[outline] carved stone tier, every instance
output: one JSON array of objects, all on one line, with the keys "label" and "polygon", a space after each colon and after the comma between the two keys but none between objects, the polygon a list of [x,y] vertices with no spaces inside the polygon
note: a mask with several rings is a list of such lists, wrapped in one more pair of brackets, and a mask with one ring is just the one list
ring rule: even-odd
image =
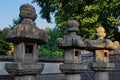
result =
[{"label": "carved stone tier", "polygon": [[8,28],[4,28],[3,33],[3,37],[6,38],[4,39],[8,41],[16,44],[22,42],[30,42],[39,44],[43,44],[47,42],[47,36],[46,32],[42,29],[39,29],[36,25],[35,27],[34,21],[37,17],[35,8],[31,5],[29,4],[23,4],[20,8],[20,15],[19,15],[22,20],[22,22],[14,27],[12,30]]},{"label": "carved stone tier", "polygon": [[81,37],[77,35],[76,36],[76,32],[78,32],[79,31],[78,26],[79,28],[79,23],[77,21],[73,20],[72,20],[68,22],[67,32],[70,34],[61,38],[58,38],[58,44],[59,48],[64,49],[69,48],[67,49],[71,48],[75,48],[84,49],[86,46],[83,41],[82,37]]},{"label": "carved stone tier", "polygon": [[87,49],[92,51],[93,50],[101,50],[102,49],[113,50],[117,48],[118,48],[119,44],[119,42],[118,41],[112,42],[111,40],[107,39],[98,39],[94,40],[86,40],[84,41],[87,46]]},{"label": "carved stone tier", "polygon": [[58,41],[59,47],[63,49],[68,48],[77,48],[84,49],[86,46],[83,41],[81,37],[76,35],[69,35],[67,36],[63,37],[65,38],[59,38]]},{"label": "carved stone tier", "polygon": [[90,63],[90,67],[95,71],[104,71],[102,72],[106,71],[110,71],[114,69],[113,68],[115,67],[115,64],[114,63],[110,63],[100,62],[95,62],[91,64]]},{"label": "carved stone tier", "polygon": [[87,65],[76,63],[68,63],[60,65],[60,69],[63,73],[74,74],[78,74],[87,70]]},{"label": "carved stone tier", "polygon": [[12,74],[13,75],[20,75],[18,76],[23,75],[36,75],[42,72],[42,71],[44,67],[44,65],[40,63],[17,63],[13,62],[15,63],[6,63],[5,67],[8,73]]}]

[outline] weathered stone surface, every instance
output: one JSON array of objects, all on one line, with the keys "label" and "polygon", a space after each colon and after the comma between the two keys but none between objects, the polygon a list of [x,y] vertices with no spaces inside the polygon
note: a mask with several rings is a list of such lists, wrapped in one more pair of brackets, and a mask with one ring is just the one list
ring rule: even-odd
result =
[{"label": "weathered stone surface", "polygon": [[64,73],[75,74],[79,73],[78,74],[87,70],[87,65],[78,63],[68,63],[60,65],[60,70]]},{"label": "weathered stone surface", "polygon": [[116,41],[114,42],[110,41],[112,40],[106,39],[98,39],[94,40],[85,40],[85,44],[86,44],[88,49],[90,50],[97,49],[104,49],[113,50],[117,48],[118,48],[119,44],[120,43]]},{"label": "weathered stone surface", "polygon": [[107,72],[97,72],[95,75],[94,80],[109,80],[109,73]]},{"label": "weathered stone surface", "polygon": [[17,43],[24,41],[25,42],[35,42],[39,44],[42,44],[47,42],[47,36],[45,31],[41,29],[40,29],[35,26],[33,21],[36,19],[36,13],[34,7],[28,4],[25,4],[21,6],[20,9],[20,16],[23,20],[21,24],[19,24],[16,26],[15,26],[13,30],[11,30],[7,28],[6,27],[3,31],[3,36],[6,40],[10,42]]},{"label": "weathered stone surface", "polygon": [[22,6],[21,4],[20,11],[20,15],[19,15],[21,19],[28,18],[33,20],[34,21],[37,17],[36,11],[34,7],[32,5],[28,4],[23,4]]},{"label": "weathered stone surface", "polygon": [[94,55],[94,61],[97,62],[104,62],[108,63],[109,61],[109,57],[110,51],[108,50],[102,49],[100,50],[95,50]]},{"label": "weathered stone surface", "polygon": [[79,28],[79,23],[77,21],[73,20],[72,20],[68,22],[68,26],[67,30],[69,34],[69,35],[62,38],[59,38],[58,41],[58,46],[61,48],[76,48],[74,47],[78,48],[82,48],[81,49],[85,47],[86,47],[86,46],[83,41],[83,40],[80,36],[76,35],[76,32],[79,31],[78,26]]},{"label": "weathered stone surface", "polygon": [[27,4],[23,4],[20,8],[20,15],[19,15],[22,20],[22,23],[19,24],[12,29],[14,30],[11,30],[7,28],[6,27],[3,31],[3,35],[6,40],[10,42],[14,43],[14,61],[16,62],[10,63],[6,63],[5,66],[6,71],[12,75],[13,75],[16,77],[13,79],[18,80],[36,80],[36,75],[37,75],[42,72],[42,71],[44,67],[44,65],[40,63],[37,63],[38,57],[37,53],[38,53],[37,49],[39,44],[43,44],[47,42],[47,36],[45,31],[36,27],[33,21],[37,18],[36,12],[34,7],[31,5]]},{"label": "weathered stone surface", "polygon": [[83,39],[79,36],[75,35],[69,35],[71,36],[67,36],[63,38],[59,38],[58,41],[59,47],[62,48],[72,48],[70,47],[82,48],[86,47],[86,46],[82,40]]},{"label": "weathered stone surface", "polygon": [[74,20],[69,20],[71,21],[68,21],[67,27],[67,31],[70,32],[75,32],[79,31],[78,26],[79,28],[79,23],[78,22]]},{"label": "weathered stone surface", "polygon": [[67,76],[66,74],[65,80],[81,80],[81,78],[80,74],[68,74]]},{"label": "weathered stone surface", "polygon": [[105,29],[102,27],[98,27],[96,30],[97,33],[96,34],[98,37],[98,39],[104,39],[105,35],[106,37]]},{"label": "weathered stone surface", "polygon": [[109,71],[114,70],[112,69],[116,66],[115,65],[114,63],[109,63],[109,57],[110,51],[118,48],[119,44],[119,43],[118,41],[112,42],[112,41],[108,39],[104,39],[104,38],[106,35],[105,31],[103,27],[98,27],[96,30],[97,34],[96,32],[96,36],[99,37],[95,40],[86,40],[84,41],[88,48],[87,49],[93,52],[94,56],[94,62],[89,66],[93,69],[92,70],[96,71],[96,73],[94,77],[95,80],[109,80],[108,70]]},{"label": "weathered stone surface", "polygon": [[42,74],[38,75],[36,80],[65,80],[65,75],[61,73],[58,73],[54,74],[56,73],[51,74],[47,73],[49,74]]},{"label": "weathered stone surface", "polygon": [[73,20],[69,21],[68,20],[67,31],[67,32],[70,34],[62,38],[59,38],[58,40],[58,44],[59,48],[63,49],[64,51],[64,64],[60,65],[60,67],[59,67],[61,71],[61,72],[65,73],[65,80],[81,80],[81,78],[80,73],[86,71],[87,69],[87,65],[83,64],[82,63],[81,52],[84,48],[85,50],[86,45],[83,40],[80,36],[76,35],[76,31],[77,32],[79,31],[78,26],[79,28],[79,23],[77,21]]},{"label": "weathered stone surface", "polygon": [[42,72],[42,71],[44,67],[44,65],[40,63],[17,63],[13,62],[15,63],[6,63],[5,68],[7,71],[9,73],[13,75],[36,75]]},{"label": "weathered stone surface", "polygon": [[82,63],[81,52],[81,50],[79,49],[74,48],[72,49],[68,49],[64,50],[64,55],[65,53],[64,58],[64,63]]},{"label": "weathered stone surface", "polygon": [[114,69],[113,68],[115,67],[115,64],[114,63],[110,63],[100,62],[95,62],[91,64],[90,67],[95,71],[104,71],[102,72],[106,71],[110,71]]},{"label": "weathered stone surface", "polygon": [[106,35],[105,31],[103,27],[99,27],[95,30],[97,31],[96,36],[97,34],[98,39],[94,40],[89,40],[87,39],[84,41],[87,46],[89,50],[96,49],[94,50],[99,49],[104,49],[113,50],[117,48],[118,48],[119,44],[119,42],[117,41],[113,42],[109,39],[104,39],[104,38]]},{"label": "weathered stone surface", "polygon": [[19,76],[15,77],[15,80],[36,80],[36,77],[35,76],[31,76],[25,75],[27,76]]}]

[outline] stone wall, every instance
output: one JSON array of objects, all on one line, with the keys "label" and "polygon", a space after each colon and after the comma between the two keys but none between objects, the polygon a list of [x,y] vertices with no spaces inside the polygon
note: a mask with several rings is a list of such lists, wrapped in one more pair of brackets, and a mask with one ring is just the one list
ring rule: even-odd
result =
[{"label": "stone wall", "polygon": [[120,80],[120,55],[116,54],[117,55],[112,55],[110,56],[111,62],[114,62],[115,63],[115,67],[113,71],[109,73],[110,75],[110,80]]},{"label": "stone wall", "polygon": [[[45,63],[45,68],[42,73],[43,74],[41,74],[37,76],[37,80],[63,80],[65,79],[65,75],[60,72],[59,68],[59,64],[62,64],[63,63],[63,59],[48,59],[50,60],[45,59],[41,59],[38,61]],[[110,77],[110,79],[108,80],[120,80],[120,47],[119,49],[112,52],[111,53],[110,58],[110,62],[114,62],[116,67],[115,67],[113,71],[109,73]],[[93,80],[94,73],[89,67],[89,70],[85,72],[85,73],[81,75],[82,79],[83,80]],[[83,52],[86,53],[82,55],[83,57],[83,63],[86,63],[87,64],[92,62],[93,60],[92,53],[90,54],[87,52]],[[0,57],[0,63],[8,62],[12,62],[14,60],[13,57]],[[12,80],[13,78],[13,76],[7,74],[3,74],[1,75],[0,73],[0,80]],[[0,66],[1,68],[1,64]]]}]

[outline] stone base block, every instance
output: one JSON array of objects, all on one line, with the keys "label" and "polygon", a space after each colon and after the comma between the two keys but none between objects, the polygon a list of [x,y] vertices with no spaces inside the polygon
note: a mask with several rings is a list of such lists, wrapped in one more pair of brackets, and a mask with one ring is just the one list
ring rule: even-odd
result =
[{"label": "stone base block", "polygon": [[96,72],[95,77],[94,75],[94,80],[109,80],[109,73],[107,72]]},{"label": "stone base block", "polygon": [[115,65],[114,63],[108,63],[100,62],[97,62],[90,64],[90,67],[95,71],[107,71],[114,70],[112,69],[116,66]]},{"label": "stone base block", "polygon": [[65,80],[81,80],[81,78],[80,74],[66,74],[65,76]]},{"label": "stone base block", "polygon": [[78,73],[78,74],[87,70],[87,65],[76,63],[67,63],[69,64],[64,64],[60,65],[60,70],[64,73],[68,73],[71,74],[69,73],[76,74]]},{"label": "stone base block", "polygon": [[44,65],[40,63],[17,63],[13,62],[15,63],[7,63],[5,64],[5,68],[7,71],[9,73],[13,75],[36,75],[42,72],[42,71],[44,67]]},{"label": "stone base block", "polygon": [[36,76],[16,76],[14,80],[36,80]]}]

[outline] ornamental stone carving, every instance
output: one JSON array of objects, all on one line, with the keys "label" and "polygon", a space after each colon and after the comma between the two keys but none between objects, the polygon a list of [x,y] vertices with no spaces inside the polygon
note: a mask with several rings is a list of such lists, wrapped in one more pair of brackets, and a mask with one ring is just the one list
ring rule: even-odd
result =
[{"label": "ornamental stone carving", "polygon": [[77,21],[73,20],[69,21],[68,22],[67,29],[68,35],[58,39],[58,44],[59,48],[63,49],[64,51],[64,64],[60,65],[60,67],[59,67],[61,71],[62,72],[66,75],[65,80],[81,80],[81,78],[80,73],[81,73],[87,70],[87,65],[83,64],[82,61],[81,54],[82,56],[82,49],[83,51],[86,47],[86,46],[82,38],[82,37],[79,36],[75,33],[79,31],[78,26],[79,28],[79,23]]},{"label": "ornamental stone carving", "polygon": [[34,21],[37,17],[35,9],[32,5],[28,4],[23,4],[20,8],[20,15],[19,15],[22,20],[22,23],[21,23],[17,25],[11,30],[9,28],[5,28],[3,31],[3,37],[8,41],[14,43],[14,62],[12,63],[7,63],[5,64],[5,68],[7,71],[9,73],[15,76],[14,80],[36,80],[36,75],[40,73],[41,73],[44,68],[44,64],[38,62],[38,45],[43,44],[45,44],[47,41],[47,36],[45,31],[36,27],[34,23]]},{"label": "ornamental stone carving", "polygon": [[14,43],[18,43],[23,41],[28,42],[36,42],[38,44],[42,44],[43,42],[43,44],[47,42],[47,38],[46,33],[44,30],[40,29],[35,26],[34,21],[35,20],[37,16],[35,12],[35,8],[32,6],[28,4],[23,4],[20,8],[20,15],[19,15],[22,20],[22,23],[15,26],[13,30],[11,30],[7,28],[6,27],[3,31],[3,37],[8,41]]},{"label": "ornamental stone carving", "polygon": [[90,64],[90,68],[95,71],[96,71],[96,73],[94,77],[94,80],[109,80],[109,76],[108,71],[114,70],[112,69],[116,66],[115,65],[114,63],[110,63],[109,61],[109,57],[110,51],[118,48],[119,44],[119,42],[117,41],[113,42],[109,39],[104,39],[105,35],[106,37],[105,29],[102,27],[98,27],[96,30],[96,36],[99,37],[95,40],[85,40],[85,42],[87,46],[87,48],[88,50],[93,52],[94,56],[93,55],[94,62]]},{"label": "ornamental stone carving", "polygon": [[12,65],[10,64],[6,64],[5,67],[8,73],[12,74],[13,75],[36,75],[42,72],[42,71],[44,67],[44,65],[40,63],[12,63]]},{"label": "ornamental stone carving", "polygon": [[76,36],[76,32],[78,32],[79,31],[78,26],[79,28],[79,23],[77,21],[73,20],[72,20],[68,22],[67,30],[69,34],[69,35],[66,36],[62,38],[58,38],[58,46],[61,48],[76,47],[81,47],[82,48],[86,47],[86,46],[83,41],[82,37],[81,37],[77,35]]},{"label": "ornamental stone carving", "polygon": [[86,38],[85,42],[88,48],[93,49],[106,49],[113,50],[118,48],[119,44],[119,42],[117,41],[113,42],[109,39],[104,39],[104,38],[106,35],[105,31],[103,27],[98,27],[96,30],[97,34],[96,32],[96,36],[99,37],[95,40],[87,40]]}]

